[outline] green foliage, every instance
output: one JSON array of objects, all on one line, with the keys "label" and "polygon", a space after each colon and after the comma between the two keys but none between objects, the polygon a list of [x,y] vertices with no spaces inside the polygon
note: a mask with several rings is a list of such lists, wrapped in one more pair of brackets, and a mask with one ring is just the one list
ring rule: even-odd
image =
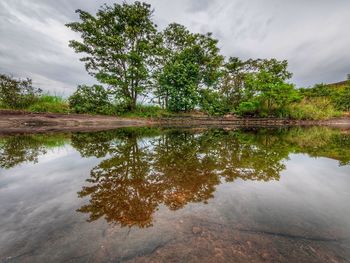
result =
[{"label": "green foliage", "polygon": [[306,97],[329,97],[332,95],[333,91],[330,87],[322,83],[320,84],[315,84],[312,88],[304,89],[300,89],[301,94],[305,96]]},{"label": "green foliage", "polygon": [[55,134],[45,135],[40,134],[36,135],[20,135],[0,137],[0,168],[8,169],[25,162],[31,162],[35,163],[38,162],[38,157],[47,153],[48,149],[59,147],[64,145],[67,141],[67,135],[63,134]]},{"label": "green foliage", "polygon": [[293,85],[285,82],[288,79],[293,75],[287,71],[287,61],[278,61],[274,59],[270,60],[263,60],[258,63],[259,67],[259,71],[255,73],[249,74],[246,79],[246,87],[249,92],[251,99],[260,101],[260,106],[265,108],[269,116],[271,114],[273,109],[280,109],[294,101],[298,100],[298,94]]},{"label": "green foliage", "polygon": [[103,114],[110,115],[115,114],[115,110],[114,106],[110,103],[109,98],[110,93],[102,86],[98,85],[89,86],[83,85],[78,87],[76,91],[73,95],[69,97],[69,105],[73,112],[80,113],[84,113]]},{"label": "green foliage", "polygon": [[221,116],[229,112],[229,110],[227,106],[226,99],[223,95],[216,91],[211,90],[207,89],[204,89],[200,91],[200,103],[199,105],[202,110],[208,114],[211,115]]},{"label": "green foliage", "polygon": [[4,74],[0,74],[0,105],[5,108],[18,109],[23,109],[31,105],[37,101],[41,91],[40,89],[37,89],[32,86],[32,80],[30,79],[20,80],[22,79],[15,79],[10,76]]},{"label": "green foliage", "polygon": [[60,113],[68,113],[69,111],[69,106],[66,100],[59,96],[55,96],[47,94],[39,96],[35,103],[29,106],[28,110],[34,112],[41,112]]},{"label": "green foliage", "polygon": [[170,110],[176,112],[193,110],[198,104],[200,100],[199,87],[208,87],[213,85],[217,80],[219,76],[219,68],[223,59],[219,52],[217,45],[217,40],[212,38],[210,33],[205,35],[199,34],[191,34],[184,26],[177,24],[171,24],[162,32],[163,42],[163,57],[160,61],[160,69],[156,72],[157,88],[155,93],[161,105]]},{"label": "green foliage", "polygon": [[227,107],[232,111],[244,116],[269,116],[278,114],[284,110],[285,106],[300,99],[299,93],[295,89],[293,85],[286,82],[292,75],[287,69],[288,64],[287,61],[279,61],[275,59],[260,59],[243,61],[232,56],[224,66],[223,73],[220,81],[219,90],[226,98],[228,103]]},{"label": "green foliage", "polygon": [[333,117],[337,117],[341,116],[341,112],[337,111],[334,107],[331,100],[326,97],[324,98],[313,98],[305,99],[300,102],[291,104],[287,108],[287,112],[285,117],[289,117],[294,119],[307,120],[317,120],[328,119]]},{"label": "green foliage", "polygon": [[66,25],[74,31],[80,33],[83,42],[74,40],[70,41],[70,46],[78,53],[82,53],[87,55],[80,60],[85,62],[86,70],[99,81],[110,86],[114,91],[117,99],[127,104],[130,110],[136,107],[136,104],[139,94],[143,94],[151,83],[149,79],[150,75],[149,68],[153,65],[154,55],[157,49],[156,27],[152,20],[152,11],[150,5],[145,3],[135,2],[129,5],[125,2],[122,4],[105,5],[97,12],[96,16],[81,10],[75,11],[79,14],[81,22],[73,22]]},{"label": "green foliage", "polygon": [[334,94],[332,98],[333,98],[333,102],[335,106],[338,110],[350,112],[350,82],[348,85],[341,90]]},{"label": "green foliage", "polygon": [[253,101],[241,102],[239,105],[236,111],[237,114],[241,116],[247,117],[248,116],[259,116],[260,104],[258,101],[251,100]]}]

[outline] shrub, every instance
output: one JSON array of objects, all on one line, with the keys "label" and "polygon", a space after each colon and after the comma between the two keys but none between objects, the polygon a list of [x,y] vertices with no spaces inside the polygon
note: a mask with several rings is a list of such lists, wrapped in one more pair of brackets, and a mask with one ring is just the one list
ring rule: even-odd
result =
[{"label": "shrub", "polygon": [[99,85],[88,86],[86,85],[80,85],[77,89],[73,95],[69,97],[69,105],[73,112],[80,113],[84,113],[103,114],[112,115],[116,113],[115,107],[110,103],[109,98],[110,94],[103,86]]},{"label": "shrub", "polygon": [[241,103],[236,111],[237,114],[241,116],[255,116],[259,115],[260,103],[257,101],[246,101],[248,102],[243,102]]},{"label": "shrub", "polygon": [[210,90],[202,90],[200,93],[200,108],[205,112],[210,115],[221,116],[229,112],[229,107],[228,109],[227,103],[225,99],[222,95],[217,92]]},{"label": "shrub", "polygon": [[42,91],[33,87],[31,79],[24,79],[26,80],[19,79],[15,79],[10,76],[4,74],[0,74],[0,103],[3,107],[15,109],[22,109],[26,108],[31,105],[38,100],[38,97]]}]

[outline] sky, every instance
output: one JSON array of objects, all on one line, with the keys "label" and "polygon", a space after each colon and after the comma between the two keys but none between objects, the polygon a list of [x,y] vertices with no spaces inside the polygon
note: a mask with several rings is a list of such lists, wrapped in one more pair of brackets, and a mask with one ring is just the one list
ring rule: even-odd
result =
[{"label": "sky", "polygon": [[[193,32],[203,33],[210,32],[219,40],[219,46],[223,55],[244,58],[267,58],[288,59],[289,69],[294,74],[291,81],[299,87],[307,87],[317,83],[331,83],[345,80],[350,70],[350,0],[344,0],[175,0],[146,0],[154,9],[153,19],[160,29],[173,22],[183,24]],[[66,28],[64,24],[78,20],[75,10],[80,9],[93,13],[102,5],[122,1],[102,0],[0,0],[0,73],[10,74],[15,77],[28,77],[32,79],[35,86],[54,94],[67,96],[74,92],[78,84],[95,84],[94,79],[85,72],[83,63],[79,61],[79,55],[67,46],[70,39],[79,39],[79,35]]]}]

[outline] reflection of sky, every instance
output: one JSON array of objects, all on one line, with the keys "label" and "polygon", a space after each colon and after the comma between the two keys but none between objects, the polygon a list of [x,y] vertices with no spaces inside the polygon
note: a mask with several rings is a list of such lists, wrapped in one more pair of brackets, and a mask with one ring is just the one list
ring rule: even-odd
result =
[{"label": "reflection of sky", "polygon": [[[224,184],[219,187],[216,195],[217,199],[222,199],[222,204],[220,213],[224,213],[232,221],[238,221],[242,220],[248,222],[261,230],[267,230],[270,228],[280,228],[280,231],[289,232],[294,231],[299,235],[303,234],[313,236],[320,236],[329,237],[331,230],[332,234],[350,237],[350,209],[349,205],[350,197],[350,166],[339,167],[337,161],[325,158],[310,158],[306,155],[298,154],[292,154],[289,161],[286,161],[287,167],[282,173],[279,181],[260,182],[258,181],[245,181],[239,180],[232,184]],[[244,214],[243,211],[249,211],[249,214]],[[340,228],[341,226],[341,231],[335,231]]]},{"label": "reflection of sky", "polygon": [[82,159],[79,154],[72,147],[68,146],[63,148],[57,149],[50,151],[45,155],[40,156],[37,164],[23,164],[9,170],[1,170],[0,185],[0,244],[8,244],[9,240],[20,242],[41,237],[48,230],[52,228],[57,224],[64,224],[64,222],[74,215],[76,210],[81,202],[77,197],[77,192],[88,177],[90,169],[99,163],[96,158]]},{"label": "reflection of sky", "polygon": [[204,214],[207,222],[215,222],[219,219],[230,226],[240,225],[241,228],[311,237],[334,238],[350,236],[350,166],[338,167],[338,161],[324,158],[313,159],[305,155],[291,155],[290,160],[286,161],[286,170],[282,172],[280,181],[261,182],[237,180],[232,183],[222,183],[214,194],[215,198],[209,200],[209,204],[191,204],[180,210],[173,212],[162,206],[155,216],[154,228],[140,229],[135,228],[130,231],[107,225],[103,220],[91,223],[85,222],[86,215],[74,212],[85,202],[77,197],[77,193],[86,182],[92,168],[101,161],[95,158],[83,158],[69,145],[40,156],[38,164],[23,164],[8,170],[0,170],[0,260],[4,257],[17,255],[31,251],[41,260],[53,257],[62,260],[76,255],[87,249],[92,252],[99,250],[106,240],[114,249],[115,253],[125,253],[129,255],[143,253],[148,249],[152,249],[165,239],[170,239],[178,234],[172,224],[186,217],[190,218]]}]

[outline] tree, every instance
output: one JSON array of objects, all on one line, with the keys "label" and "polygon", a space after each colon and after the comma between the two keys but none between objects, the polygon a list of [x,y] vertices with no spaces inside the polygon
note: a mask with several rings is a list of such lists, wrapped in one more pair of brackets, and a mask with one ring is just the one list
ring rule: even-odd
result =
[{"label": "tree", "polygon": [[286,60],[280,61],[273,59],[257,61],[258,71],[248,74],[245,81],[245,87],[249,94],[247,101],[250,102],[258,103],[260,111],[266,109],[267,113],[262,113],[270,115],[273,109],[279,110],[290,103],[299,99],[299,93],[295,90],[294,85],[286,82],[293,75],[287,69],[288,63]]},{"label": "tree", "polygon": [[16,79],[10,76],[4,74],[0,74],[0,104],[6,107],[18,109],[26,108],[35,102],[42,91],[41,89],[37,89],[32,86],[32,80],[28,78],[23,80],[21,79]]},{"label": "tree", "polygon": [[244,61],[236,57],[230,57],[223,67],[219,85],[218,90],[224,95],[226,99],[227,107],[233,110],[237,108],[240,104],[245,101],[251,97],[250,91],[246,89],[246,80],[248,75],[259,71],[258,64],[260,60],[255,60],[251,59]]},{"label": "tree", "polygon": [[217,80],[219,76],[219,69],[223,59],[219,52],[217,45],[217,40],[212,38],[211,33],[205,35],[199,34],[192,34],[183,26],[175,23],[170,25],[162,32],[163,40],[163,57],[160,64],[160,67],[156,75],[157,79],[157,89],[155,93],[162,105],[172,111],[187,111],[191,110],[199,104],[199,90],[205,87],[212,86]]},{"label": "tree", "polygon": [[109,85],[114,91],[117,98],[127,104],[128,110],[133,110],[136,106],[137,99],[140,94],[144,94],[150,84],[150,71],[156,50],[156,26],[151,19],[153,12],[149,4],[137,2],[130,4],[124,3],[122,4],[115,4],[111,6],[105,5],[100,8],[95,17],[87,12],[80,10],[75,11],[80,15],[81,22],[73,22],[66,25],[74,31],[80,33],[82,41],[74,40],[70,41],[70,46],[78,53],[82,53],[87,55],[80,59],[85,63],[86,70],[100,82]]}]

